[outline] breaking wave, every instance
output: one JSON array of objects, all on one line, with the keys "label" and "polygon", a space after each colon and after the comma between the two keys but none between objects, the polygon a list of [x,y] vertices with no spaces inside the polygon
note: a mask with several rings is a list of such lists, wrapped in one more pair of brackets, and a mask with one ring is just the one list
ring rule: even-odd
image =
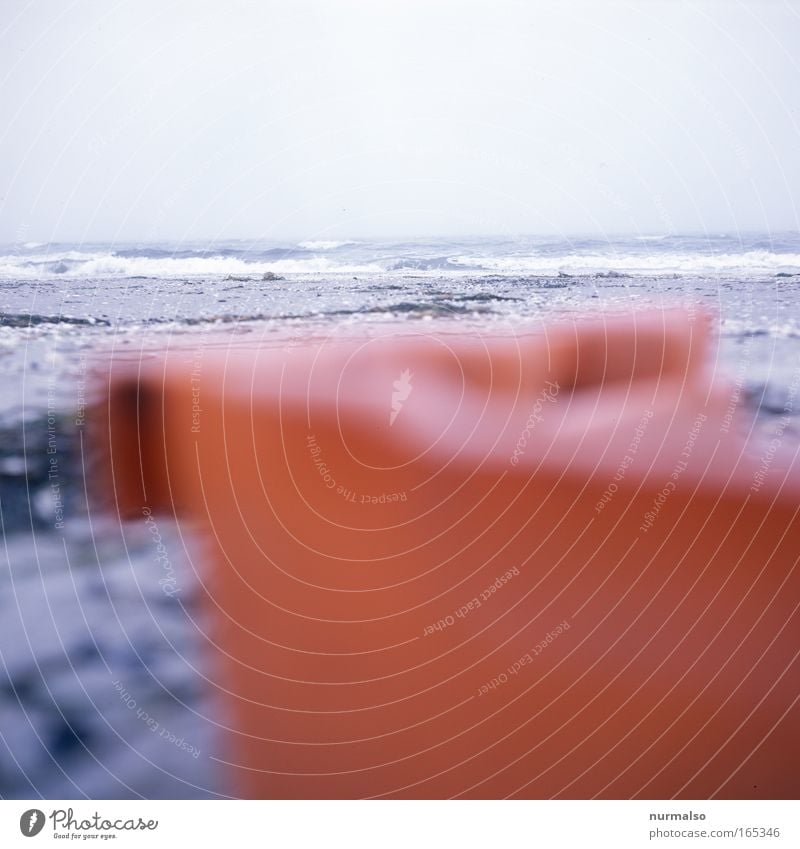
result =
[{"label": "breaking wave", "polygon": [[621,254],[617,253],[602,254],[530,255],[495,256],[465,255],[452,257],[449,261],[452,265],[470,269],[482,269],[505,273],[551,274],[561,272],[580,274],[594,274],[611,271],[642,275],[687,274],[733,274],[749,275],[800,272],[800,253],[777,253],[761,250],[723,254],[666,252]]},{"label": "breaking wave", "polygon": [[281,274],[326,274],[382,272],[383,268],[379,264],[368,262],[339,262],[326,257],[288,258],[269,260],[247,259],[231,255],[158,257],[122,255],[115,252],[91,252],[67,251],[61,254],[25,256],[8,255],[0,256],[0,278],[34,279],[57,276],[70,278],[115,277],[175,278],[191,276],[213,276],[222,275],[259,276],[266,272]]},{"label": "breaking wave", "polygon": [[0,249],[0,277],[21,279],[129,277],[160,278],[245,276],[260,277],[267,271],[277,275],[408,274],[462,276],[476,274],[510,277],[631,276],[659,277],[668,275],[753,278],[760,275],[800,279],[800,237],[795,233],[781,238],[755,237],[743,242],[727,237],[707,239],[652,234],[609,242],[587,239],[566,240],[524,239],[449,240],[445,239],[402,242],[376,242],[345,240],[307,240],[292,244],[243,243],[192,244],[110,245],[101,244],[79,245],[27,243],[21,247]]},{"label": "breaking wave", "polygon": [[321,251],[333,250],[344,247],[356,245],[359,243],[351,240],[336,241],[334,240],[307,240],[298,243],[298,247],[304,250]]}]

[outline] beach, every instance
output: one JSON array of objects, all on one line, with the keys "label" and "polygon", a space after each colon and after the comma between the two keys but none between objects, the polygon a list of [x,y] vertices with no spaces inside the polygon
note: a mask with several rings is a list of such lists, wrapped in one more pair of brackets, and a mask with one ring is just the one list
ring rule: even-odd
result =
[{"label": "beach", "polygon": [[186,349],[200,375],[207,350],[291,348],[312,337],[467,333],[496,337],[523,330],[537,331],[562,317],[592,316],[657,307],[681,307],[714,327],[713,355],[708,365],[730,383],[730,425],[745,429],[749,451],[758,458],[778,429],[783,439],[800,443],[800,235],[643,235],[605,239],[522,237],[377,241],[316,238],[290,243],[8,245],[0,250],[0,356],[4,386],[0,399],[0,491],[4,544],[0,560],[0,643],[5,647],[0,675],[0,796],[7,798],[201,798],[227,795],[220,735],[226,724],[204,665],[205,621],[196,603],[196,588],[204,576],[202,546],[187,524],[148,514],[124,524],[97,506],[94,446],[87,424],[108,357],[139,363],[167,349]]}]

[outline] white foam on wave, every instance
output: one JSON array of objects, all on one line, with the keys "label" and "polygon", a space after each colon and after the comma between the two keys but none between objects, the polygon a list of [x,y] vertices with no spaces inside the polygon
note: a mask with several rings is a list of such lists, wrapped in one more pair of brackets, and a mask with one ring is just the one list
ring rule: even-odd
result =
[{"label": "white foam on wave", "polygon": [[[120,277],[170,278],[231,275],[260,277],[265,271],[277,274],[386,274],[396,261],[396,257],[379,256],[368,262],[310,253],[306,256],[275,259],[253,260],[240,256],[121,256],[112,251],[59,250],[24,255],[17,253],[0,256],[0,278],[39,279],[57,278]],[[553,275],[561,272],[572,275],[614,273],[642,276],[682,275],[751,277],[759,275],[770,276],[780,273],[800,274],[800,253],[778,253],[762,250],[733,253],[712,253],[665,251],[614,251],[590,253],[460,254],[449,257],[444,268],[438,263],[426,272],[417,269],[416,273],[443,274],[448,270],[460,274],[481,270],[497,274]],[[418,268],[412,263],[404,262],[404,268]]]},{"label": "white foam on wave", "polygon": [[614,271],[635,274],[735,274],[744,275],[786,272],[800,272],[800,254],[794,253],[779,254],[767,251],[750,251],[736,254],[710,254],[669,252],[646,254],[614,254],[524,255],[497,257],[473,255],[459,256],[450,259],[451,265],[465,267],[478,267],[499,272],[512,273],[540,273],[545,274],[557,272],[590,274]]},{"label": "white foam on wave", "polygon": [[0,256],[0,277],[32,279],[49,277],[68,278],[99,277],[130,277],[171,278],[191,276],[211,276],[222,275],[259,276],[266,272],[281,274],[310,274],[375,273],[384,271],[380,265],[373,263],[341,263],[325,257],[310,257],[306,259],[286,259],[267,261],[248,261],[235,257],[217,256],[193,257],[123,257],[107,252],[92,253],[68,251],[56,254],[20,257],[16,255]]},{"label": "white foam on wave", "polygon": [[358,244],[358,242],[350,240],[337,241],[333,240],[306,240],[298,243],[297,247],[306,250],[318,250],[325,251]]}]

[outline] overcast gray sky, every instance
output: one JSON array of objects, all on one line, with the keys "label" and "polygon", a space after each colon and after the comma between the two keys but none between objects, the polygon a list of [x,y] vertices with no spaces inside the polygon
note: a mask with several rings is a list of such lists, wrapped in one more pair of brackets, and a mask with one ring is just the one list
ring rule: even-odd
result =
[{"label": "overcast gray sky", "polygon": [[266,239],[398,235],[800,230],[800,3],[792,0],[526,2],[446,0],[285,0],[281,2],[232,0],[0,0],[0,241],[201,239],[259,237]]}]

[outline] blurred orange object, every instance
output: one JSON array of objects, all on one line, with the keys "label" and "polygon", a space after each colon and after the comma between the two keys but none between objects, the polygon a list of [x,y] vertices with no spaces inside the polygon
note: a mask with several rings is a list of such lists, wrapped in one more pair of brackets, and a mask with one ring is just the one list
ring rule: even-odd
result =
[{"label": "blurred orange object", "polygon": [[213,660],[233,717],[229,758],[238,793],[254,797],[796,798],[800,793],[795,747],[800,734],[800,577],[798,573],[800,478],[795,450],[777,436],[766,459],[747,455],[727,386],[715,384],[706,366],[708,322],[678,310],[568,322],[511,337],[413,334],[240,351],[170,353],[145,369],[112,362],[107,407],[99,425],[109,452],[116,505],[122,516],[141,517],[143,509],[184,512],[202,522],[213,567],[204,586],[215,623]]}]

